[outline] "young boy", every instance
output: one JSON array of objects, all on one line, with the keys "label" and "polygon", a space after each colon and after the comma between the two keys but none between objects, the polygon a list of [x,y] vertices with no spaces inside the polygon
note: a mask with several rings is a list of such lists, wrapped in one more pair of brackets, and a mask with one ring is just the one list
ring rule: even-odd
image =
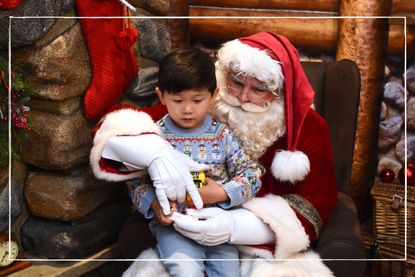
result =
[{"label": "young boy", "polygon": [[[262,173],[262,167],[250,160],[249,156],[245,154],[239,142],[232,134],[228,127],[210,116],[208,111],[217,94],[214,64],[210,57],[202,51],[197,49],[181,49],[170,53],[161,60],[159,71],[159,86],[156,91],[162,103],[166,105],[169,114],[157,122],[167,141],[174,146],[176,150],[188,155],[197,162],[208,165],[208,169],[205,173],[207,177],[203,187],[198,190],[205,205],[216,205],[224,209],[228,209],[239,206],[255,196],[261,185],[260,180]],[[201,245],[183,236],[174,230],[170,216],[164,215],[157,199],[151,182],[140,180],[132,183],[130,194],[135,205],[146,218],[156,218],[150,224],[150,228],[157,240],[157,251],[167,270],[173,276],[203,276],[205,271],[208,277],[216,276],[240,276],[237,246],[226,244],[210,247]],[[183,212],[183,207],[172,205],[176,209]],[[192,259],[186,262],[182,259]]]}]

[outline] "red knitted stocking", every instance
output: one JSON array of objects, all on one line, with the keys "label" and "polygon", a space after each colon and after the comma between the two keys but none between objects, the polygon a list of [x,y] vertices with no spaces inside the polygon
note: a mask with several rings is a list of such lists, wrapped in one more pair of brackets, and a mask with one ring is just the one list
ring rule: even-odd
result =
[{"label": "red knitted stocking", "polygon": [[[83,33],[88,48],[92,69],[92,79],[86,92],[84,100],[86,117],[93,119],[98,119],[104,115],[106,111],[119,101],[132,81],[136,78],[138,72],[138,68],[136,60],[132,52],[131,47],[137,38],[137,31],[129,26],[130,24],[129,19],[95,19],[90,18],[86,19],[80,19]],[[76,5],[79,16],[93,16],[97,17],[114,16],[123,16],[125,9],[119,0],[77,0]]]},{"label": "red knitted stocking", "polygon": [[0,0],[0,10],[12,10],[16,8],[21,4],[22,0]]}]

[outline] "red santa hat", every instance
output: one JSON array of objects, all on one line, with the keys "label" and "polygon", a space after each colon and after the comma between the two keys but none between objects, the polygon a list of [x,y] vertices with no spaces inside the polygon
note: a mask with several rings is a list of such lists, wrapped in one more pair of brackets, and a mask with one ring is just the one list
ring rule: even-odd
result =
[{"label": "red santa hat", "polygon": [[285,79],[284,90],[285,122],[286,130],[285,129],[287,148],[285,151],[278,151],[274,158],[271,169],[275,178],[284,181],[288,181],[292,183],[303,179],[309,173],[310,167],[310,163],[308,157],[302,152],[296,150],[297,143],[303,122],[308,111],[313,101],[314,96],[314,92],[302,68],[296,48],[292,45],[286,37],[269,32],[261,32],[250,36],[234,40],[225,44],[220,51],[224,52],[229,54],[222,55],[227,61],[220,60],[222,64],[233,63],[230,67],[237,71],[270,84],[275,84],[277,89],[281,89]]}]

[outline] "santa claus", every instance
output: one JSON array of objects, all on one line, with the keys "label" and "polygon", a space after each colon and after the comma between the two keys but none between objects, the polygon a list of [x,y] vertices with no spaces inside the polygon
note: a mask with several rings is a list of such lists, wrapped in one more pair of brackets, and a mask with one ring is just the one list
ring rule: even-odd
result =
[{"label": "santa claus", "polygon": [[[263,165],[266,171],[262,179],[263,185],[257,196],[238,209],[227,211],[216,208],[208,208],[188,211],[188,215],[173,216],[175,230],[203,245],[214,245],[227,242],[240,245],[241,257],[257,257],[258,261],[242,263],[243,271],[255,276],[333,276],[330,271],[309,248],[318,237],[337,201],[337,196],[333,162],[328,128],[324,120],[311,108],[314,93],[302,69],[297,51],[285,37],[269,32],[262,32],[225,43],[218,53],[217,77],[220,94],[212,109],[212,114],[222,121],[227,123],[241,140],[246,151]],[[181,157],[179,163],[172,149],[166,146],[154,122],[167,112],[162,105],[139,111],[128,107],[123,107],[106,115],[97,129],[91,154],[91,164],[96,177],[114,181],[127,180],[141,175],[144,168],[148,171],[158,192],[157,196],[168,214],[168,199],[182,201],[187,189],[196,200],[194,205],[200,209],[201,203],[188,174],[189,169],[198,166]],[[136,261],[125,274],[133,276],[144,266]],[[162,170],[167,164],[169,169],[169,174]],[[149,258],[147,251],[141,258]],[[144,134],[153,134],[151,139]],[[279,259],[274,262],[267,259]]]}]

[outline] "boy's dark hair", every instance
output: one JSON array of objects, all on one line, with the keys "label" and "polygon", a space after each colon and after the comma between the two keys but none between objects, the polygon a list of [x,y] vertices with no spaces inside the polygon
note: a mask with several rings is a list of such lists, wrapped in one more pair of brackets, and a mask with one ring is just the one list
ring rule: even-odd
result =
[{"label": "boy's dark hair", "polygon": [[162,58],[159,68],[159,77],[158,86],[162,93],[177,94],[185,90],[192,89],[207,89],[213,94],[216,88],[215,66],[210,56],[201,50],[196,48],[189,48],[185,49],[178,49],[171,52]]}]

